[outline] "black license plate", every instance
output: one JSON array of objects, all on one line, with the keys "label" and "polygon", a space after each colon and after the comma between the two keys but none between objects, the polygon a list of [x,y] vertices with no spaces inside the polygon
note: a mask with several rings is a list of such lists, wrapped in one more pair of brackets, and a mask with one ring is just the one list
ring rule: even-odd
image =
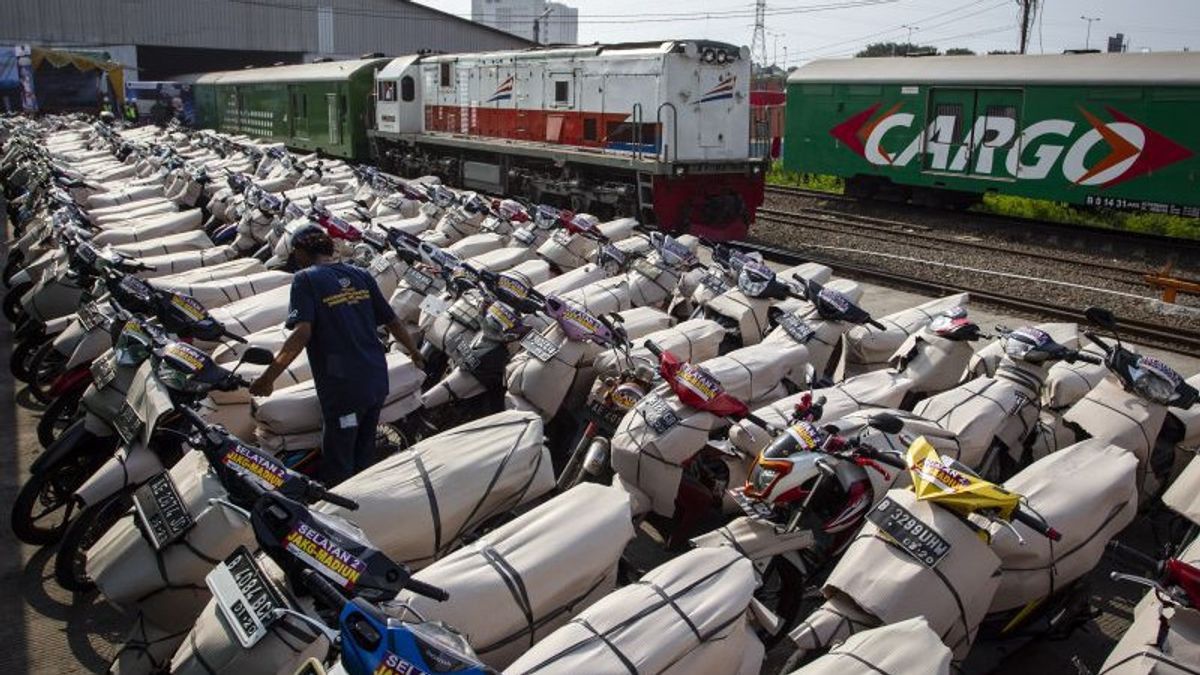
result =
[{"label": "black license plate", "polygon": [[951,545],[935,531],[905,508],[889,498],[885,498],[867,514],[867,518],[876,525],[917,561],[930,568],[935,568],[951,549]]},{"label": "black license plate", "polygon": [[814,329],[805,321],[793,314],[788,313],[779,315],[777,321],[779,326],[794,340],[798,343],[803,344],[810,340],[815,333]]},{"label": "black license plate", "polygon": [[530,333],[521,342],[522,346],[537,359],[543,362],[547,362],[552,359],[559,349],[559,345],[543,336],[539,333]]},{"label": "black license plate", "polygon": [[251,553],[244,547],[240,547],[208,575],[206,582],[212,591],[220,610],[232,627],[240,643],[245,647],[251,647],[265,636],[275,617],[274,610],[287,607],[284,600],[268,581]]},{"label": "black license plate", "polygon": [[617,427],[627,411],[613,406],[605,405],[604,402],[596,399],[589,399],[586,406],[586,414],[587,418],[593,421],[605,432],[610,433]]},{"label": "black license plate", "polygon": [[416,290],[423,291],[429,288],[433,283],[432,277],[410,266],[404,273],[405,280]]},{"label": "black license plate", "polygon": [[77,315],[80,322],[85,331],[91,331],[105,322],[106,318],[100,311],[98,307],[95,303],[85,303],[78,310]]},{"label": "black license plate", "polygon": [[116,375],[114,362],[113,358],[100,357],[91,363],[90,370],[96,389],[102,389],[114,380]]},{"label": "black license plate", "polygon": [[142,422],[137,413],[126,399],[112,420],[112,424],[114,429],[126,444],[132,444],[137,440],[142,428]]},{"label": "black license plate", "polygon": [[773,520],[774,512],[768,505],[760,501],[752,499],[746,496],[742,488],[729,490],[728,493],[733,500],[742,510],[748,517],[761,520]]},{"label": "black license plate", "polygon": [[715,294],[720,294],[724,293],[728,290],[728,286],[723,279],[711,273],[709,273],[700,278],[700,285],[708,289]]},{"label": "black license plate", "polygon": [[652,393],[643,398],[639,404],[643,417],[654,433],[660,435],[677,425],[680,421],[679,417],[670,407],[666,400],[657,394]]},{"label": "black license plate", "polygon": [[194,520],[178,493],[168,472],[164,471],[155,476],[135,491],[134,500],[136,510],[146,533],[155,549],[160,550],[178,539],[192,527]]}]

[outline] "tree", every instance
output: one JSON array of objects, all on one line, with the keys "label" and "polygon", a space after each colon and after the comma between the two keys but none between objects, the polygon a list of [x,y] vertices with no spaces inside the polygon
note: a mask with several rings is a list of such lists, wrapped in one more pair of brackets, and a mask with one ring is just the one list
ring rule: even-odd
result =
[{"label": "tree", "polygon": [[968,48],[956,47],[958,48],[952,48],[945,50],[944,55],[949,56],[971,55],[975,55],[975,52]]},{"label": "tree", "polygon": [[988,52],[988,55],[1010,55],[1017,54],[1017,51],[1005,50],[993,50]]},{"label": "tree", "polygon": [[923,46],[909,43],[881,42],[867,45],[863,50],[857,53],[855,57],[879,57],[902,56],[913,54],[931,54],[935,56],[938,52],[935,46]]}]

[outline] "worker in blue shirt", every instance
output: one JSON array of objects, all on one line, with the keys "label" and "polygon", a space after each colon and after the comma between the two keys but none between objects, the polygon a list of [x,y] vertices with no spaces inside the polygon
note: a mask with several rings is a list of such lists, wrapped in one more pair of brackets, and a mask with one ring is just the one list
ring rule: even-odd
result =
[{"label": "worker in blue shirt", "polygon": [[250,387],[250,394],[263,397],[272,393],[274,381],[305,348],[323,415],[321,480],[330,487],[374,464],[376,427],[389,388],[384,348],[377,334],[377,326],[385,326],[420,368],[423,364],[413,340],[387,302],[368,270],[333,261],[333,241],[319,225],[310,224],[292,234],[292,260],[297,270],[292,281],[287,326],[293,329],[272,364]]}]

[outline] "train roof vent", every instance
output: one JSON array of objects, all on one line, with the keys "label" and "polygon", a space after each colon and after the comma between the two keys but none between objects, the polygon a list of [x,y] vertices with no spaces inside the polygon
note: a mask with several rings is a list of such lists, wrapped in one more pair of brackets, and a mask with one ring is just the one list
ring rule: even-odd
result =
[{"label": "train roof vent", "polygon": [[334,60],[330,57],[317,57],[312,60],[312,63],[326,63],[331,62]]},{"label": "train roof vent", "polygon": [[368,52],[370,53],[365,53],[360,56],[360,59],[365,59],[382,58],[386,55],[382,52]]}]

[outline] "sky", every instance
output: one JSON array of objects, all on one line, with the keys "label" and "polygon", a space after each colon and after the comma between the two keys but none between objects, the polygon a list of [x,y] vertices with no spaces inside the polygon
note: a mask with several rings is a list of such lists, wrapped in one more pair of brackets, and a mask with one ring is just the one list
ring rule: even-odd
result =
[{"label": "sky", "polygon": [[[872,41],[907,41],[912,26],[912,42],[941,48],[966,47],[980,53],[1018,48],[1018,0],[768,0],[766,22],[766,62],[794,66],[816,58],[848,57]],[[1030,53],[1056,53],[1085,46],[1088,24],[1081,16],[1100,19],[1091,23],[1090,47],[1104,50],[1107,36],[1124,32],[1130,51],[1177,51],[1186,47],[1200,51],[1200,0],[1042,0],[1042,12],[1032,31]],[[746,0],[564,0],[580,10],[579,39],[580,43],[634,41],[670,38],[705,38],[750,45],[753,33],[754,1]],[[418,0],[437,9],[469,17],[471,0]]]}]

